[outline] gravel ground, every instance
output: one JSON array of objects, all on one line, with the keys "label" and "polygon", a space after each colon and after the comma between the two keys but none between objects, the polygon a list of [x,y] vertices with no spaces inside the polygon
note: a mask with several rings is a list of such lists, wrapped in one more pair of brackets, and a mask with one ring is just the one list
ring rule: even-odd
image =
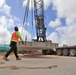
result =
[{"label": "gravel ground", "polygon": [[[68,57],[60,56],[46,55],[18,55],[20,56],[22,60],[15,60],[15,57],[12,55],[10,55],[9,58],[11,60],[7,61],[6,61],[2,59],[3,57],[2,55],[0,58],[0,75],[76,75],[76,57]],[[51,66],[51,68],[47,68],[50,66]]]}]

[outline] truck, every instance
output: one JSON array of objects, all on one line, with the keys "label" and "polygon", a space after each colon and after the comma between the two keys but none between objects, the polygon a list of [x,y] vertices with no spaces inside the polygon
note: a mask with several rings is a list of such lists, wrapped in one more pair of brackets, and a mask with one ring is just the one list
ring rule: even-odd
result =
[{"label": "truck", "polygon": [[20,41],[18,44],[18,49],[20,50],[24,50],[28,52],[28,53],[33,52],[37,52],[39,50],[43,51],[42,52],[42,54],[47,55],[45,54],[49,54],[53,55],[53,48],[56,48],[56,55],[61,56],[76,56],[76,46],[68,46],[62,47],[58,47],[58,43],[44,42],[24,42],[24,43],[23,45]]},{"label": "truck", "polygon": [[[44,0],[33,0],[32,3],[32,4],[34,7],[34,12],[32,12],[32,16],[34,16],[35,23],[36,29],[36,35],[37,39],[33,39],[32,41],[27,41],[25,40],[23,45],[20,40],[17,45],[18,50],[24,50],[30,53],[31,52],[41,50],[42,52],[42,54],[48,54],[52,53],[54,47],[55,49],[56,47],[56,55],[62,56],[61,55],[67,56],[72,55],[70,56],[75,56],[76,54],[76,46],[70,46],[60,47],[59,48],[58,43],[52,43],[52,41],[51,40],[47,40],[46,37],[46,29],[48,28],[45,27],[44,20]],[[24,22],[26,21],[27,22],[28,13],[29,7],[29,5],[30,1],[28,0],[27,3],[26,9],[24,17],[23,24],[25,27],[24,23],[25,24]]]},{"label": "truck", "polygon": [[56,50],[56,54],[60,56],[64,55],[65,56],[76,56],[76,46],[66,46],[64,47],[57,47]]}]

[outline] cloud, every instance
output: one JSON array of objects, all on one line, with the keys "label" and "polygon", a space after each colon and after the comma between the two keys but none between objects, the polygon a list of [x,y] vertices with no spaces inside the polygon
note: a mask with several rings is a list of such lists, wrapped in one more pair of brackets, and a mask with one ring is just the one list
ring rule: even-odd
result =
[{"label": "cloud", "polygon": [[[0,44],[9,44],[10,42],[10,38],[11,34],[13,31],[15,26],[18,26],[19,27],[19,31],[22,32],[21,28],[20,25],[21,27],[20,19],[15,16],[14,17],[11,13],[11,7],[6,4],[6,0],[0,0],[0,30],[1,28],[0,33]],[[22,35],[24,40],[25,40],[25,36],[27,35],[27,37],[28,35],[27,40],[31,40],[31,34],[23,28],[23,34],[20,35]],[[24,23],[27,24],[29,27],[29,23]],[[27,33],[27,34],[26,35],[26,33]],[[24,35],[24,36],[23,37],[23,35]]]},{"label": "cloud", "polygon": [[10,33],[7,29],[2,26],[0,26],[1,30],[0,31],[0,44],[6,44],[10,43],[10,37],[11,37]]},{"label": "cloud", "polygon": [[6,43],[4,44],[8,43],[9,45],[10,41],[9,43],[10,39],[10,36],[12,32],[13,31],[15,26],[20,26],[21,24],[19,22],[18,18],[13,16],[9,17],[5,16],[1,16],[0,19],[0,29],[1,27],[0,34],[0,39],[1,37],[0,41],[2,41],[0,43],[2,44]]},{"label": "cloud", "polygon": [[47,38],[48,40],[52,40],[53,43],[58,43],[58,36],[56,32],[54,32],[50,34]]},{"label": "cloud", "polygon": [[0,7],[1,7],[5,4],[5,0],[0,0]]},{"label": "cloud", "polygon": [[65,19],[66,25],[69,25],[76,24],[76,19],[68,18]]},{"label": "cloud", "polygon": [[13,27],[17,25],[19,25],[19,21],[18,18],[14,17],[15,16],[10,17],[4,16],[4,15],[0,17],[0,25],[2,25],[4,27],[9,28]]},{"label": "cloud", "polygon": [[44,0],[44,5],[45,11],[51,4],[52,0]]},{"label": "cloud", "polygon": [[53,9],[58,11],[57,12],[58,17],[63,18],[63,17],[68,18],[76,19],[76,9],[75,11],[76,7],[76,0],[72,1],[73,0],[68,1],[70,0],[52,0],[53,5]]},{"label": "cloud", "polygon": [[6,4],[6,0],[0,0],[0,13],[3,13],[9,16],[10,15],[11,7]]},{"label": "cloud", "polygon": [[9,16],[10,14],[11,7],[10,7],[6,4],[6,0],[0,0],[0,30],[1,28],[0,33],[0,44],[5,44],[10,43],[10,39],[9,41],[10,37],[10,33],[7,28],[6,26],[7,24],[7,19],[5,15],[4,17],[4,14]]},{"label": "cloud", "polygon": [[8,41],[10,41],[10,37],[12,32],[12,28],[15,26],[19,26],[20,25],[19,18],[18,18],[14,16],[10,13],[11,11],[11,7],[6,4],[6,0],[0,0],[0,30],[1,28],[0,33],[0,43],[2,44],[6,43],[4,44],[9,43],[7,44],[11,43]]},{"label": "cloud", "polygon": [[60,45],[58,46],[63,46],[63,44],[70,45],[68,46],[76,45],[76,41],[75,43],[76,39],[76,34],[75,36],[76,32],[76,23],[74,24],[72,24],[70,25],[57,27],[54,32],[51,33],[48,37],[48,39],[52,39],[53,42],[56,42]]},{"label": "cloud", "polygon": [[[48,39],[51,39],[53,43],[54,42],[58,42],[60,46],[61,45],[65,44],[70,45],[76,45],[76,34],[75,36],[76,32],[76,9],[75,11],[76,5],[76,1],[74,0],[75,1],[71,0],[70,1],[68,0],[44,0],[44,7],[46,11],[47,9],[50,5],[52,2],[53,8],[51,9],[55,10],[57,16],[54,21],[50,21],[49,24],[49,26],[53,28],[55,31],[52,32],[48,37]],[[21,26],[21,25],[19,21],[20,21],[19,19],[11,14],[11,8],[10,6],[6,4],[6,0],[0,0],[0,29],[1,27],[0,36],[0,43],[9,43],[10,36],[11,34],[9,33],[12,33],[8,31],[10,31],[9,28],[10,30],[11,28],[11,32],[13,27],[17,25],[17,26]],[[24,34],[26,35],[27,32],[27,39],[30,40],[31,40],[31,34],[23,28],[23,33],[25,33],[21,35],[25,35]],[[62,24],[60,20],[62,19],[63,17],[65,20],[65,25],[60,25]],[[27,0],[24,0],[23,2],[23,6],[27,6],[26,5]],[[21,33],[21,27],[19,29]],[[30,9],[32,8],[30,4]],[[25,39],[24,36],[23,37],[23,39]],[[29,26],[29,23],[28,24]]]},{"label": "cloud", "polygon": [[55,21],[50,21],[49,26],[50,27],[54,28],[60,26],[61,24],[60,20],[59,19],[55,19]]},{"label": "cloud", "polygon": [[24,0],[22,5],[23,7],[27,5],[27,1],[29,0]]},{"label": "cloud", "polygon": [[[50,34],[49,39],[52,38],[52,40],[56,39],[57,37],[58,42],[60,46],[63,46],[63,44],[72,45],[76,45],[76,41],[75,43],[76,39],[76,34],[75,36],[76,32],[76,9],[75,11],[76,5],[76,1],[74,0],[75,1],[69,0],[71,1],[67,0],[52,0],[53,7],[53,11],[54,10],[57,12],[56,16],[57,14],[57,18],[62,19],[62,17],[65,21],[65,25],[63,25],[59,26],[55,25],[56,26],[58,27],[56,27],[54,32]],[[52,26],[52,23],[54,25],[54,22],[56,24],[56,21],[50,21],[49,26],[53,27]],[[55,38],[53,38],[54,36]]]},{"label": "cloud", "polygon": [[4,10],[3,11],[8,15],[10,15],[11,7],[7,6],[9,5],[4,5]]},{"label": "cloud", "polygon": [[55,30],[57,31],[59,36],[60,36],[60,44],[62,45],[63,44],[72,45],[76,45],[75,39],[76,41],[76,34],[75,36],[76,32],[76,24],[72,24],[74,25],[64,26],[66,27],[60,27]]}]

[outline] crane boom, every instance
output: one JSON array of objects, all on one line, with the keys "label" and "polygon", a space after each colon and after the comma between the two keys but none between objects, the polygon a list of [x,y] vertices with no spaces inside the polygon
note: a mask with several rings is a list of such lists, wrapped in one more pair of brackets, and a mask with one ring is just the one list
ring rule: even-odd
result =
[{"label": "crane boom", "polygon": [[39,41],[39,39],[42,39],[42,41],[46,41],[46,29],[44,23],[44,4],[43,0],[34,0],[34,13],[35,21],[36,29],[37,41]]}]

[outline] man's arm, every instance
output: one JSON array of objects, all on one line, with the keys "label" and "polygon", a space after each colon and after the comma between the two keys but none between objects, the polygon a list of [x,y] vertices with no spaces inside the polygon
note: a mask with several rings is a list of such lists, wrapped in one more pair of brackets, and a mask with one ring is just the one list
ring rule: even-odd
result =
[{"label": "man's arm", "polygon": [[16,32],[17,36],[19,37],[21,41],[23,41],[21,36],[20,33],[21,32]]}]

